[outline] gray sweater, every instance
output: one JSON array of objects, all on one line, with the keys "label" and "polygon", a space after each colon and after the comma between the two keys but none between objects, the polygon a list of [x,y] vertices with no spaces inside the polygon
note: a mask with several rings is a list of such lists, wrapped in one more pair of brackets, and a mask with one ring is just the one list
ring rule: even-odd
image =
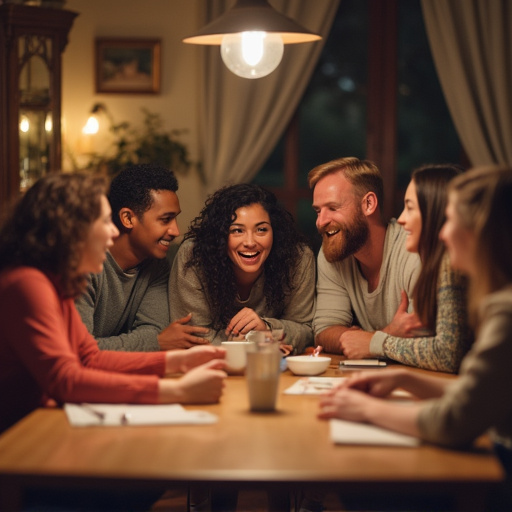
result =
[{"label": "gray sweater", "polygon": [[167,290],[169,271],[169,263],[167,259],[145,261],[131,273],[124,273],[109,252],[103,270],[100,274],[91,274],[86,292],[76,302],[76,306],[85,324],[97,341],[100,348],[106,350],[133,351],[156,351],[160,349],[156,336],[169,324],[169,312]]},{"label": "gray sweater", "polygon": [[[238,311],[245,307],[251,308],[274,328],[284,328],[286,336],[284,342],[294,346],[294,353],[300,353],[308,346],[313,344],[313,336],[311,324],[313,318],[314,308],[315,278],[315,265],[314,256],[311,250],[306,248],[293,276],[293,290],[290,295],[286,297],[283,311],[270,311],[267,306],[263,291],[265,276],[264,272],[254,284],[247,301],[235,301]],[[218,331],[213,329],[209,305],[210,301],[205,289],[198,269],[192,268],[184,269],[186,262],[190,259],[193,241],[187,240],[181,245],[173,264],[170,280],[170,314],[172,322],[193,312],[191,324],[210,328],[210,332],[205,337],[213,344],[218,345],[227,338],[222,330]]]}]

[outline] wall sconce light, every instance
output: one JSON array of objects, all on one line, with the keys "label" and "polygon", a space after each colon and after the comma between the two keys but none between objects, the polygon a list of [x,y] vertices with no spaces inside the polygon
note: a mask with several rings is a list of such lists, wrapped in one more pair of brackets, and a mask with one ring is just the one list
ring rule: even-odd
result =
[{"label": "wall sconce light", "polygon": [[226,66],[235,74],[241,77],[253,79],[265,76],[275,70],[281,61],[284,49],[283,45],[321,40],[321,36],[311,32],[283,14],[277,11],[265,0],[237,0],[232,8],[215,20],[201,29],[197,34],[184,38],[183,43],[206,45],[221,45],[221,56]]},{"label": "wall sconce light", "polygon": [[24,114],[23,113],[20,117],[19,127],[20,131],[27,134],[30,128],[30,122],[28,116]]},{"label": "wall sconce light", "polygon": [[93,135],[99,132],[99,125],[98,114],[102,112],[106,114],[112,124],[111,116],[106,107],[103,103],[95,103],[90,111],[90,115],[86,123],[82,129],[82,133],[85,135]]},{"label": "wall sconce light", "polygon": [[45,121],[45,131],[48,133],[52,132],[53,128],[53,123],[52,114],[53,113],[49,112],[46,114]]}]

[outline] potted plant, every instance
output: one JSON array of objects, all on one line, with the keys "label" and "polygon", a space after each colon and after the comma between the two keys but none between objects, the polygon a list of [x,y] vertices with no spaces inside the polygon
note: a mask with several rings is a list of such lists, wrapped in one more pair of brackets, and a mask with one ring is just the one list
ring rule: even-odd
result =
[{"label": "potted plant", "polygon": [[[186,174],[191,164],[187,146],[178,139],[186,130],[175,130],[167,131],[163,130],[163,122],[159,114],[151,112],[143,108],[144,118],[142,130],[132,128],[128,122],[115,123],[109,115],[111,124],[109,129],[113,136],[113,148],[104,154],[92,154],[89,162],[86,167],[101,170],[111,177],[115,176],[122,169],[130,165],[152,163],[168,168],[178,174]],[[93,111],[106,110],[104,106],[100,104],[94,106]]]}]

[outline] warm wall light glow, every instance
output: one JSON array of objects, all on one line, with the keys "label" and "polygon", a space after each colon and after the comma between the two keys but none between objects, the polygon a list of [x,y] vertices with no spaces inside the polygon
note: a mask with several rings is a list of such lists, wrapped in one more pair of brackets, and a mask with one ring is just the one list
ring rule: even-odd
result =
[{"label": "warm wall light glow", "polygon": [[99,123],[95,115],[91,115],[88,119],[88,120],[86,124],[82,129],[82,133],[88,135],[93,135],[98,133],[99,127]]},{"label": "warm wall light glow", "polygon": [[45,130],[48,134],[49,133],[52,131],[53,127],[52,116],[50,112],[48,112],[46,116],[45,123]]},{"label": "warm wall light glow", "polygon": [[28,118],[26,115],[22,115],[20,121],[19,127],[21,132],[26,133],[29,131],[30,127],[30,123]]},{"label": "warm wall light glow", "polygon": [[228,69],[240,77],[253,79],[260,78],[269,74],[277,68],[282,59],[284,48],[282,37],[278,34],[268,33],[259,31],[228,34],[223,37],[221,45],[221,56]]}]

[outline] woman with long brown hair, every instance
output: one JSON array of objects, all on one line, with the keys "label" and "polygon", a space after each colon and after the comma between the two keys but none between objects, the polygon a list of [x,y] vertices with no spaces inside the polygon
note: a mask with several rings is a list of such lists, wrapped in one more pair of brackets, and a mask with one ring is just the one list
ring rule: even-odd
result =
[{"label": "woman with long brown hair", "polygon": [[[421,270],[413,292],[413,304],[417,319],[417,327],[406,337],[393,335],[393,323],[382,332],[377,332],[372,341],[372,349],[381,344],[377,354],[409,365],[437,371],[457,372],[462,359],[472,343],[472,334],[467,321],[466,295],[467,287],[466,278],[458,271],[451,269],[449,257],[443,244],[438,238],[445,219],[448,183],[461,172],[458,167],[451,165],[426,165],[415,170],[405,194],[403,211],[398,220],[407,232],[406,250],[420,254]],[[396,317],[408,314],[403,304]]]}]

